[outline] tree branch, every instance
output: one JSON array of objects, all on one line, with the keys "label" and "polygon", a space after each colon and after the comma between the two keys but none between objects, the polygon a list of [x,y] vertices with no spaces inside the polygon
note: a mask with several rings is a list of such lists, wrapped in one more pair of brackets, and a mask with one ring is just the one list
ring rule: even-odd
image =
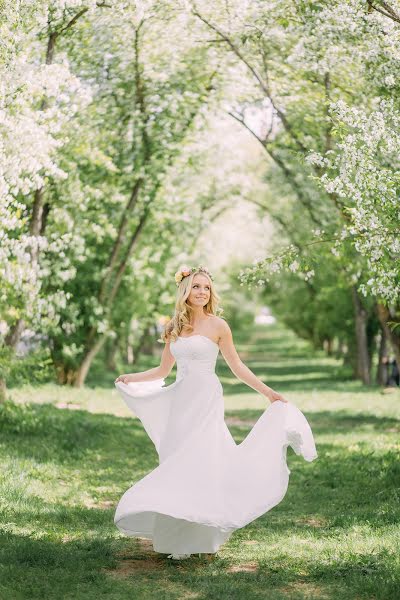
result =
[{"label": "tree branch", "polygon": [[251,135],[266,149],[266,146],[267,140],[260,137],[247,125],[244,119],[241,115],[238,115],[230,111],[227,111],[229,115],[237,121],[243,126],[244,126]]},{"label": "tree branch", "polygon": [[325,113],[328,120],[328,123],[325,135],[325,153],[332,149],[332,127],[333,125],[331,117],[330,112],[329,104],[331,100],[330,96],[331,86],[330,73],[326,72],[324,76],[324,86],[325,90],[326,106]]},{"label": "tree branch", "polygon": [[[129,216],[133,211],[137,204],[141,188],[144,182],[144,177],[140,177],[133,185],[130,196],[121,216],[117,235],[107,267],[101,282],[99,294],[99,301],[103,303],[106,293],[106,289],[117,259],[129,222]],[[135,31],[134,47],[135,51],[135,86],[136,100],[140,110],[142,120],[141,129],[143,149],[144,148],[142,163],[142,168],[149,162],[151,154],[150,142],[147,131],[148,116],[145,103],[145,93],[140,70],[140,55],[139,36],[141,28],[145,20],[141,20]]]},{"label": "tree branch", "polygon": [[267,140],[264,140],[257,135],[245,122],[243,118],[231,112],[227,113],[244,126],[259,142],[270,157],[280,168],[285,176],[287,181],[293,190],[301,204],[302,204],[307,211],[312,222],[320,227],[324,224],[314,214],[311,201],[307,198],[301,189],[295,181],[293,175],[290,170],[280,157],[269,148]]},{"label": "tree branch", "polygon": [[380,6],[378,6],[371,0],[367,0],[369,7],[374,10],[378,12],[384,16],[400,24],[400,16],[393,8],[389,3],[382,0],[380,2]]},{"label": "tree branch", "polygon": [[87,8],[83,8],[75,14],[73,18],[62,28],[58,31],[57,36],[61,35],[63,33],[73,26],[78,19],[86,13],[89,9]]},{"label": "tree branch", "polygon": [[228,36],[199,13],[196,9],[192,9],[192,14],[201,20],[205,25],[211,29],[225,41],[232,51],[247,68],[255,78],[262,90],[269,99],[273,107],[280,119],[284,127],[300,150],[304,153],[308,153],[306,148],[293,130],[285,115],[277,106],[273,98],[269,85],[259,74],[256,69],[246,58]]}]

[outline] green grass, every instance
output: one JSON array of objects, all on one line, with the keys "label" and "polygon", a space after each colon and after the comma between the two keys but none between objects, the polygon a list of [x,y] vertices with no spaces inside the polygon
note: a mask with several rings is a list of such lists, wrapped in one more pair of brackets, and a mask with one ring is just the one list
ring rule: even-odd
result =
[{"label": "green grass", "polygon": [[[156,553],[143,541],[122,536],[113,524],[114,509],[123,491],[157,465],[157,456],[139,421],[132,418],[112,386],[115,374],[111,372],[98,388],[93,380],[84,390],[67,390],[54,385],[26,386],[12,390],[13,403],[9,402],[0,411],[0,457],[2,468],[0,551],[0,600],[69,599],[145,600],[208,599],[246,600],[271,599],[398,599],[400,586],[399,518],[400,482],[399,440],[400,393],[384,394],[376,387],[367,388],[349,379],[349,373],[336,361],[314,351],[279,325],[249,333],[249,338],[237,339],[238,350],[244,361],[258,376],[298,405],[307,416],[315,434],[319,458],[310,464],[288,451],[290,481],[288,493],[278,506],[246,527],[237,531],[212,560],[195,557],[177,564]],[[226,420],[237,441],[241,441],[268,401],[236,380],[221,359],[217,368],[226,394]]]}]

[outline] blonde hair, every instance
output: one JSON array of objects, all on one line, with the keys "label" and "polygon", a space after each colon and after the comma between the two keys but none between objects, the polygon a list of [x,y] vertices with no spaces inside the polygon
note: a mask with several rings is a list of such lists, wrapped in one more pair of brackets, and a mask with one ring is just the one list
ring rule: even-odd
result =
[{"label": "blonde hair", "polygon": [[214,288],[213,282],[209,276],[204,271],[196,270],[188,276],[184,276],[178,287],[174,314],[172,318],[167,322],[161,335],[161,340],[165,342],[172,341],[176,341],[182,331],[192,332],[194,327],[190,324],[193,313],[193,308],[186,302],[190,294],[194,277],[198,274],[204,275],[209,280],[210,288],[210,299],[204,307],[204,311],[208,314],[220,316],[223,310],[219,305],[220,298]]}]

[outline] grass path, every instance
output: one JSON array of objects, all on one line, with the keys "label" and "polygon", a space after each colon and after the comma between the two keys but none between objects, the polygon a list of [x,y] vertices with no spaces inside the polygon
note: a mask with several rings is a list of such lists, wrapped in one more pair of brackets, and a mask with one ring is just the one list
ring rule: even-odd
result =
[{"label": "grass path", "polygon": [[[256,374],[299,406],[307,416],[315,434],[319,458],[310,464],[287,450],[291,473],[288,493],[278,506],[246,527],[236,532],[211,560],[195,557],[177,564],[154,552],[147,541],[122,537],[113,525],[114,508],[123,491],[157,465],[156,453],[137,419],[132,419],[111,385],[115,374],[105,374],[99,387],[93,379],[85,390],[68,390],[52,385],[11,390],[15,403],[8,403],[0,410],[1,510],[0,547],[0,600],[99,600],[163,600],[194,599],[203,600],[358,599],[397,600],[400,596],[399,519],[400,479],[399,443],[400,392],[383,395],[378,388],[367,388],[348,379],[348,373],[335,360],[310,350],[309,346],[278,325],[249,332],[248,337],[236,340],[240,356]],[[223,384],[226,401],[226,420],[237,441],[241,441],[266,405],[266,400],[235,378],[220,358],[217,371]]]}]

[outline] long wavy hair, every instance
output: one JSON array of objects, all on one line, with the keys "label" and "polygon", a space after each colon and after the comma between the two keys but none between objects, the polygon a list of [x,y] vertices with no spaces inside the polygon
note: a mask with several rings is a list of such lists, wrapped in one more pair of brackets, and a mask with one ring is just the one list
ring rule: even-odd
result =
[{"label": "long wavy hair", "polygon": [[223,309],[219,306],[220,298],[216,291],[212,280],[204,271],[194,271],[193,273],[183,278],[178,287],[177,292],[174,315],[166,324],[161,335],[161,340],[165,342],[175,341],[183,330],[188,333],[194,332],[191,323],[193,315],[193,308],[188,304],[187,300],[190,294],[194,277],[197,273],[203,275],[209,280],[210,288],[210,297],[208,302],[204,307],[204,311],[208,314],[221,316]]}]

